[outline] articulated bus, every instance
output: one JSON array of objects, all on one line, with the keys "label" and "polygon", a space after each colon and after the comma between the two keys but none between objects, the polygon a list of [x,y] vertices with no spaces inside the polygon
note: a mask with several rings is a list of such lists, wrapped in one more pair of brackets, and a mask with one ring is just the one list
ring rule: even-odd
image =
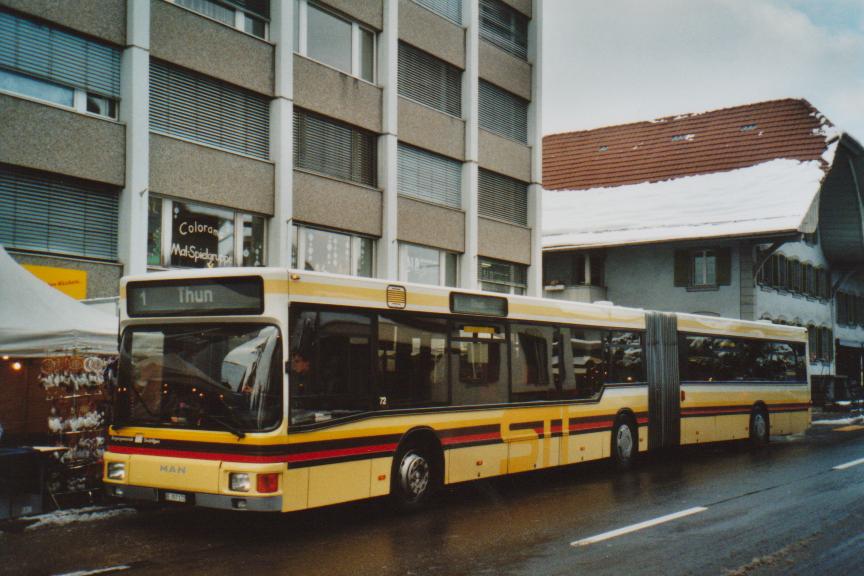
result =
[{"label": "articulated bus", "polygon": [[682,445],[741,439],[764,445],[772,434],[802,433],[810,422],[810,393],[805,329],[771,324],[444,288],[275,268],[161,272],[122,280],[121,352],[103,477],[110,496],[238,510],[292,511],[387,495],[404,508],[420,507],[442,485],[606,458],[626,469],[640,452]]}]

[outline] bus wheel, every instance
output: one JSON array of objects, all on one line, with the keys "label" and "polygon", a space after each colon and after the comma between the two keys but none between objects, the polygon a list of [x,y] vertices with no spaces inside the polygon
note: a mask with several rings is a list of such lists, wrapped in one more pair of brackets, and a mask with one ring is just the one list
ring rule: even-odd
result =
[{"label": "bus wheel", "polygon": [[763,408],[756,408],[752,413],[750,419],[750,440],[752,445],[756,447],[760,447],[768,444],[770,437],[770,426],[768,416]]},{"label": "bus wheel", "polygon": [[619,417],[616,421],[612,431],[611,448],[612,458],[616,468],[622,471],[632,469],[637,449],[637,433],[629,420],[625,417]]},{"label": "bus wheel", "polygon": [[393,473],[391,479],[391,499],[396,508],[403,511],[408,511],[420,508],[428,502],[434,492],[435,484],[435,477],[433,463],[427,451],[416,447],[409,446],[404,449],[400,450],[394,461]]}]

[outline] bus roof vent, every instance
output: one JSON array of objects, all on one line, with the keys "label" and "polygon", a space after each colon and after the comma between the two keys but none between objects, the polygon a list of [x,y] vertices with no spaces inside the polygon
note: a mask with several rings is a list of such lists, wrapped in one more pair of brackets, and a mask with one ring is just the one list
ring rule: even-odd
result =
[{"label": "bus roof vent", "polygon": [[386,293],[387,305],[389,308],[402,309],[406,308],[407,302],[407,294],[406,289],[402,286],[392,285],[388,285]]}]

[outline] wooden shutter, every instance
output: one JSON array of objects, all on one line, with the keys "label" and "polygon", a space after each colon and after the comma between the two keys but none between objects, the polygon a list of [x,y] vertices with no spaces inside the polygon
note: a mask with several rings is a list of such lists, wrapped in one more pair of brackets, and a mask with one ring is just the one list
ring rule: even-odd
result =
[{"label": "wooden shutter", "polygon": [[112,188],[37,172],[0,166],[0,245],[25,249],[98,258],[117,259],[118,191]]},{"label": "wooden shutter", "polygon": [[377,135],[343,123],[294,107],[294,131],[293,135],[295,167],[309,170],[370,186],[377,186]]},{"label": "wooden shutter", "polygon": [[716,279],[718,286],[731,284],[731,248],[725,247],[716,250],[717,257],[716,262]]},{"label": "wooden shutter", "polygon": [[461,208],[462,199],[461,194],[461,180],[462,164],[458,161],[404,144],[400,142],[398,146],[398,189],[400,195],[417,198],[456,208]]},{"label": "wooden shutter", "polygon": [[425,52],[400,42],[398,56],[398,94],[435,109],[457,117],[461,117],[461,70]]},{"label": "wooden shutter", "polygon": [[690,285],[691,265],[691,258],[689,250],[676,250],[674,254],[674,286],[681,287],[686,287]]},{"label": "wooden shutter", "polygon": [[527,59],[528,30],[528,18],[520,12],[498,0],[480,0],[479,4],[480,12],[480,37],[507,52],[523,60]]},{"label": "wooden shutter", "polygon": [[413,0],[418,4],[423,6],[429,10],[457,24],[462,25],[462,0]]},{"label": "wooden shutter", "polygon": [[502,220],[523,226],[527,225],[527,184],[517,180],[483,169],[478,169],[478,211],[480,215]]},{"label": "wooden shutter", "polygon": [[480,127],[510,139],[523,143],[527,143],[528,107],[528,101],[495,86],[481,79],[479,83],[479,123]]},{"label": "wooden shutter", "polygon": [[0,12],[0,66],[36,77],[74,87],[115,99],[120,97],[120,49],[32,21],[7,12]]},{"label": "wooden shutter", "polygon": [[155,60],[151,60],[150,73],[150,125],[152,130],[161,132],[263,159],[269,159],[269,98],[215,79]]}]

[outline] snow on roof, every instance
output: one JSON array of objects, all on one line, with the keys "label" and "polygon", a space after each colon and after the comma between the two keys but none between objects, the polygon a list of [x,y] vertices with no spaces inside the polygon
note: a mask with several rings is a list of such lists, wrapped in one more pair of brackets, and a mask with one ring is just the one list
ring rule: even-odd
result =
[{"label": "snow on roof", "polygon": [[681,240],[804,232],[812,232],[812,220],[807,217],[816,199],[825,173],[819,161],[800,161],[792,159],[777,159],[740,169],[652,182],[585,190],[543,191],[543,249],[552,249],[603,247]]}]

